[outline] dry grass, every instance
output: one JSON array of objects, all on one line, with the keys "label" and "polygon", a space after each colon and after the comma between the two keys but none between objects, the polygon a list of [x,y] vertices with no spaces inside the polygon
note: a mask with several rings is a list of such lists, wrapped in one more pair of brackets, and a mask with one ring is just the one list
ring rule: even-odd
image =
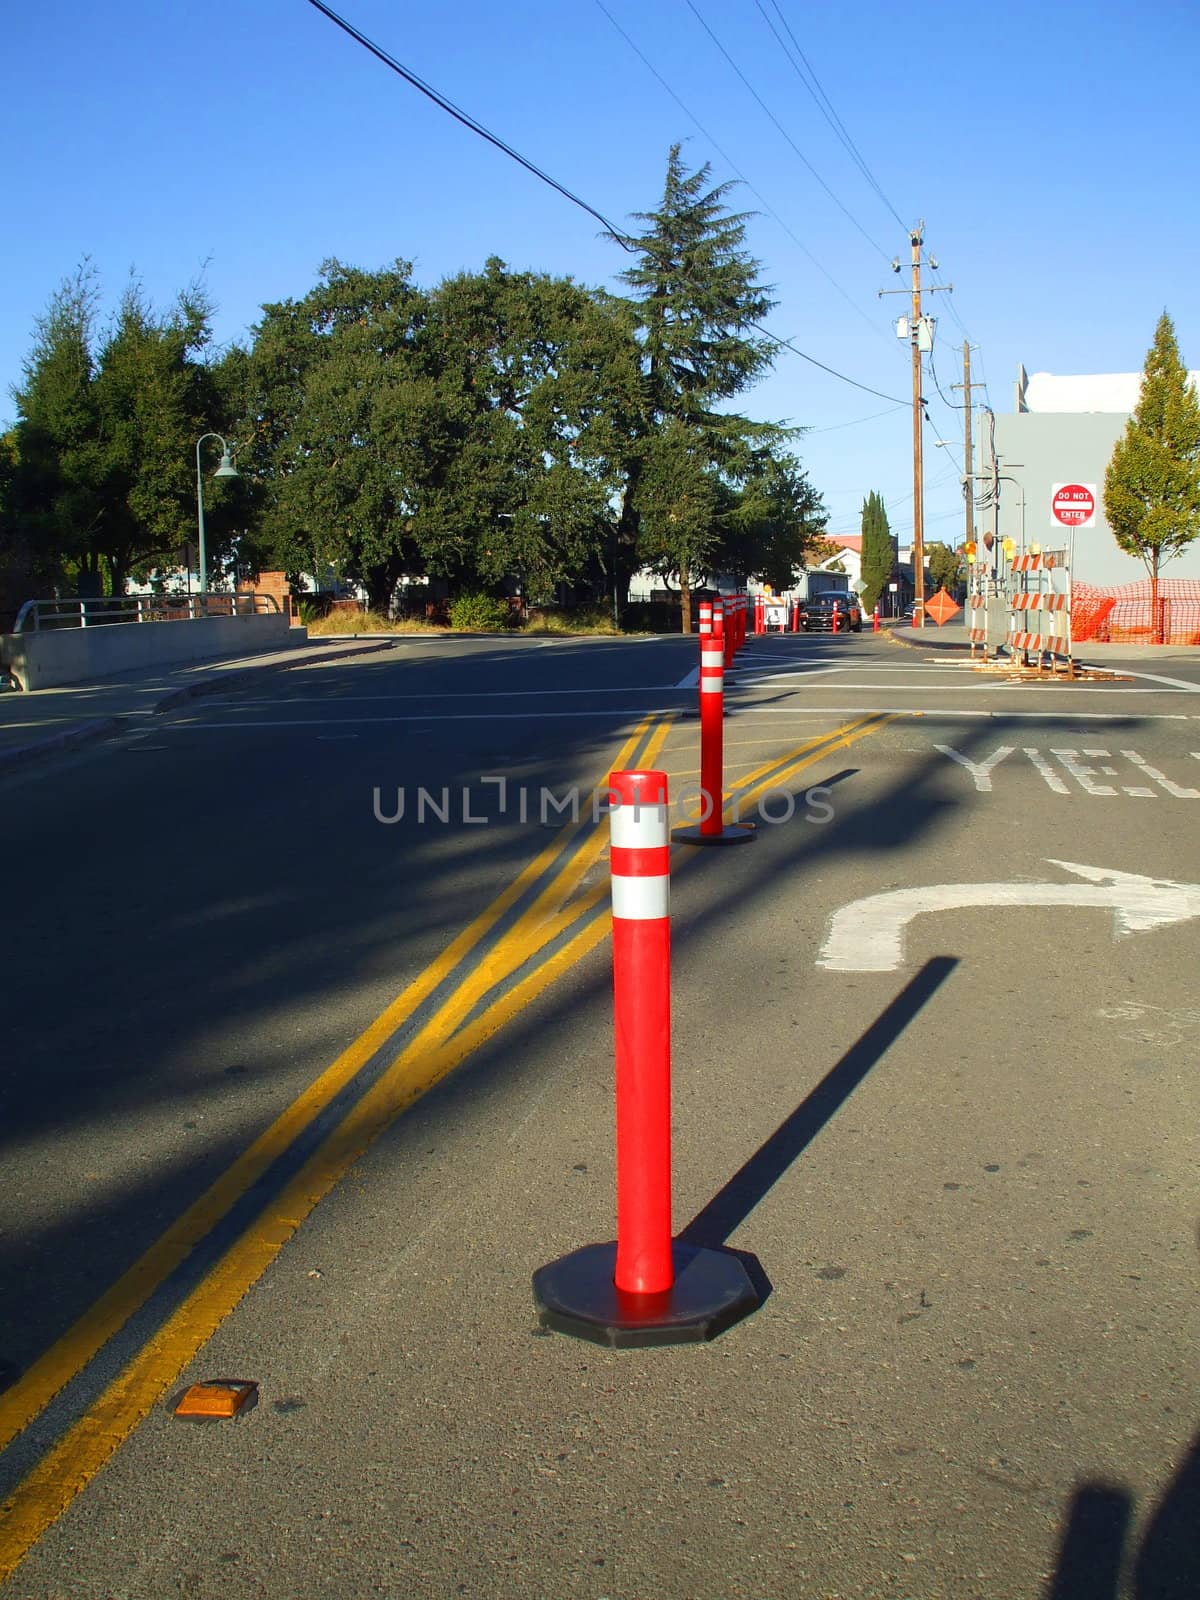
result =
[{"label": "dry grass", "polygon": [[[355,634],[426,635],[444,634],[449,631],[445,626],[418,619],[390,620],[380,613],[339,611],[309,622],[306,626],[311,637]],[[513,636],[622,637],[624,631],[615,627],[610,616],[599,609],[570,614],[534,611],[524,627],[510,630]]]},{"label": "dry grass", "polygon": [[390,620],[381,614],[373,612],[355,613],[342,611],[308,622],[307,627],[310,636],[323,636],[353,634],[436,634],[446,632],[445,628],[421,620],[409,619]]},{"label": "dry grass", "polygon": [[614,624],[611,616],[599,608],[568,614],[554,611],[546,612],[534,610],[521,632],[527,635],[572,636],[598,636],[621,637],[623,632]]}]

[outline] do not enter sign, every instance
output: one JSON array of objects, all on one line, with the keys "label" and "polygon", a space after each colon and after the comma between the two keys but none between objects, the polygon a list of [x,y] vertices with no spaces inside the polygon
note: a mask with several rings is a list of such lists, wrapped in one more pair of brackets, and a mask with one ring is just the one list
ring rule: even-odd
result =
[{"label": "do not enter sign", "polygon": [[1052,485],[1051,522],[1052,527],[1086,528],[1095,526],[1096,499],[1096,484],[1065,483]]}]

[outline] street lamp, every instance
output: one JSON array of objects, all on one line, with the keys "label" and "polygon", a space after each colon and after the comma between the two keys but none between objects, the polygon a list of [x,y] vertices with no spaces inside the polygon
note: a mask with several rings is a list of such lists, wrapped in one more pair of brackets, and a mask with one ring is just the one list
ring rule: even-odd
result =
[{"label": "street lamp", "polygon": [[231,448],[222,435],[210,432],[202,435],[196,444],[196,471],[197,493],[199,581],[201,613],[205,613],[205,596],[207,589],[207,567],[201,459],[201,445],[212,438],[220,442],[222,453],[219,464],[213,475],[216,478],[237,478],[238,472],[232,461]]}]

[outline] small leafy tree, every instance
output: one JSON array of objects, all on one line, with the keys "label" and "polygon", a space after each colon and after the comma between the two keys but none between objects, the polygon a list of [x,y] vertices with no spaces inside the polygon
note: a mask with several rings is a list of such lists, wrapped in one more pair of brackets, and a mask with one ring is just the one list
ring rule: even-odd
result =
[{"label": "small leafy tree", "polygon": [[960,581],[960,559],[957,553],[943,542],[934,542],[926,547],[926,560],[932,582],[936,589],[945,588],[952,596]]},{"label": "small leafy tree", "polygon": [[871,610],[879,600],[894,571],[895,553],[889,522],[882,497],[873,490],[864,501],[861,526],[862,536],[862,571],[863,585],[862,600],[864,609]]},{"label": "small leafy tree", "polygon": [[822,539],[827,517],[824,505],[794,454],[761,453],[738,490],[724,490],[727,503],[723,519],[725,530],[719,557],[721,569],[745,580],[756,578],[781,591],[792,587],[798,570],[804,567],[816,542]]},{"label": "small leafy tree", "polygon": [[1147,355],[1139,400],[1110,459],[1103,486],[1106,517],[1121,550],[1144,561],[1150,576],[1153,625],[1158,637],[1158,583],[1161,566],[1175,557],[1200,534],[1200,400],[1189,384],[1170,316],[1164,311],[1157,324],[1153,344]]}]

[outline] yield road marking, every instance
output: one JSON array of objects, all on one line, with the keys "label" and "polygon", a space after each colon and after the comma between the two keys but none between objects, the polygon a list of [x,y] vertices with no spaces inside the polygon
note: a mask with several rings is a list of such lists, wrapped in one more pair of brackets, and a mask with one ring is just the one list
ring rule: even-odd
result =
[{"label": "yield road marking", "polygon": [[1120,937],[1200,916],[1200,885],[1053,860],[1048,862],[1089,881],[1088,883],[953,883],[896,890],[861,899],[835,912],[816,964],[826,970],[845,972],[888,972],[902,966],[904,932],[910,920],[923,913],[979,907],[1108,907],[1114,911],[1115,935]]}]

